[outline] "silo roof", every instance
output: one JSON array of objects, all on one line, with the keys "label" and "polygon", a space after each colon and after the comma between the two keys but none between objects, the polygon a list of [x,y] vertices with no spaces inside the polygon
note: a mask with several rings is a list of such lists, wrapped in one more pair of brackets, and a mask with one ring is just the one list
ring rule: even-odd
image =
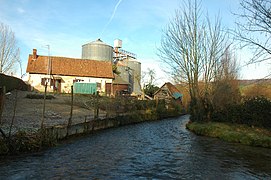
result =
[{"label": "silo roof", "polygon": [[89,43],[83,45],[83,46],[86,45],[90,44],[93,45],[93,44],[98,45],[103,45],[113,47],[105,43],[100,39],[100,38],[96,40]]}]

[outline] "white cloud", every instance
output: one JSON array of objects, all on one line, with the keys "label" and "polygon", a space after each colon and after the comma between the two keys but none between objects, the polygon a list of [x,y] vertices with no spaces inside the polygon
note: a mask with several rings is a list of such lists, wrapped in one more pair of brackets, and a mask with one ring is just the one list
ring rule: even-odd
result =
[{"label": "white cloud", "polygon": [[25,10],[23,8],[19,7],[18,6],[17,11],[18,13],[23,14],[25,13]]}]

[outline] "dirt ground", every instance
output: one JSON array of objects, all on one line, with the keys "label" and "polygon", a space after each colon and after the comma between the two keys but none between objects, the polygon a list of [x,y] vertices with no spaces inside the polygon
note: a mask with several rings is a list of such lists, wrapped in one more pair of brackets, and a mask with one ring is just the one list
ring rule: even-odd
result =
[{"label": "dirt ground", "polygon": [[[41,125],[42,117],[43,103],[43,99],[32,99],[26,98],[26,95],[33,92],[21,91],[17,91],[17,102],[15,114],[13,131],[22,130],[32,130],[39,129]],[[71,101],[71,97],[67,95],[63,95],[55,94],[54,96],[55,98],[50,100],[46,99],[45,107],[45,111],[44,126],[66,125],[70,116],[71,107],[70,103]],[[14,110],[16,95],[16,91],[13,91],[5,96],[4,107],[2,115],[1,126],[6,132],[9,128],[13,118]],[[73,113],[72,124],[74,124],[86,121],[90,121],[94,115],[94,111],[89,109],[73,105]],[[106,113],[100,110],[100,118],[104,117]]]}]

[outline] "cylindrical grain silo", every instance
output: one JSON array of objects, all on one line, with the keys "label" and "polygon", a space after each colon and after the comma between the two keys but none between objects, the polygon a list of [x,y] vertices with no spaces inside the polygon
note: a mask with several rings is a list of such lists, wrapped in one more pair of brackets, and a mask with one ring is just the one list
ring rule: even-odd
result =
[{"label": "cylindrical grain silo", "polygon": [[113,61],[113,47],[105,43],[99,39],[98,40],[82,45],[82,59],[86,59],[102,61]]},{"label": "cylindrical grain silo", "polygon": [[129,73],[130,75],[129,70],[127,67],[128,66],[117,66],[117,68],[120,73],[121,78],[125,81],[129,83]]},{"label": "cylindrical grain silo", "polygon": [[141,63],[138,61],[132,58],[131,59],[129,58],[127,62],[128,67],[132,70],[133,74],[133,76],[132,81],[134,82],[130,82],[134,85],[132,85],[133,89],[132,92],[137,95],[140,95],[141,93],[141,85],[140,87],[141,79]]}]

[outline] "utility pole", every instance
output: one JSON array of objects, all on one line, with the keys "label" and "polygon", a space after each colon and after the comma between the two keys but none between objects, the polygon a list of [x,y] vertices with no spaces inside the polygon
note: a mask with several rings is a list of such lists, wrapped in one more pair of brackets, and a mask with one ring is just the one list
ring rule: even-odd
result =
[{"label": "utility pole", "polygon": [[46,45],[48,49],[48,70],[47,68],[48,71],[47,73],[50,77],[51,73],[51,65],[50,52],[50,45]]}]

